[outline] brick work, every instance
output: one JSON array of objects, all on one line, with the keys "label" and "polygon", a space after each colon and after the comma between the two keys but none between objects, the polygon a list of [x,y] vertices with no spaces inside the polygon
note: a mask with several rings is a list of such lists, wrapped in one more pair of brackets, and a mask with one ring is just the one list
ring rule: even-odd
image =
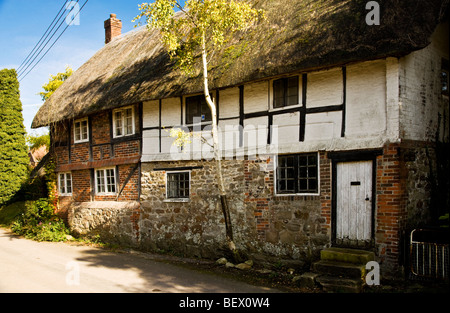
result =
[{"label": "brick work", "polygon": [[398,263],[400,236],[401,229],[404,227],[406,218],[406,179],[400,154],[400,147],[395,143],[390,145],[386,145],[383,151],[383,155],[377,158],[377,174],[376,183],[377,197],[376,220],[376,243],[378,247],[378,255],[382,261],[393,265]]},{"label": "brick work", "polygon": [[111,14],[109,19],[104,22],[105,34],[105,44],[108,44],[114,37],[119,36],[121,35],[122,25],[122,21],[116,18],[116,14]]},{"label": "brick work", "polygon": [[[112,138],[111,123],[111,111],[105,111],[89,117],[89,142],[74,143],[72,120],[59,125],[52,131],[58,135],[52,137],[55,143],[56,167],[56,172],[72,172],[72,196],[61,196],[59,206],[61,211],[66,211],[73,203],[95,201],[136,201],[139,197],[139,184],[140,175],[138,165],[140,160],[141,140],[139,130],[139,119],[136,112],[135,123],[136,134],[130,137]],[[117,195],[96,195],[95,191],[94,170],[106,167],[116,168],[116,183]],[[135,112],[139,111],[135,105]]]},{"label": "brick work", "polygon": [[320,215],[323,220],[321,224],[321,231],[323,235],[331,236],[331,222],[332,200],[332,192],[331,188],[332,184],[331,165],[331,161],[328,158],[326,152],[319,152],[320,160],[320,193],[321,213]]}]

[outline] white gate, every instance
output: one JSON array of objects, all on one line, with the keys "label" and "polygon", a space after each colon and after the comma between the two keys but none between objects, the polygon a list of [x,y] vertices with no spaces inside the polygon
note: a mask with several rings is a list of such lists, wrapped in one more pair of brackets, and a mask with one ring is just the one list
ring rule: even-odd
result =
[{"label": "white gate", "polygon": [[357,162],[339,162],[336,166],[336,184],[337,188],[336,193],[336,242],[342,244],[357,245],[370,242],[372,235],[372,173],[373,161],[359,161]]}]

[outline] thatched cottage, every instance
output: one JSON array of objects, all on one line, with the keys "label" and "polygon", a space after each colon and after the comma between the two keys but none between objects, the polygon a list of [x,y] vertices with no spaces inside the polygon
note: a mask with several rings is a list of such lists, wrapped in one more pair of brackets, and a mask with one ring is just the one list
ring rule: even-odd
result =
[{"label": "thatched cottage", "polygon": [[[402,260],[402,234],[408,229],[433,222],[448,210],[448,171],[449,109],[448,86],[449,56],[448,1],[380,1],[380,25],[368,25],[366,0],[327,1],[254,0],[256,7],[265,10],[266,19],[228,40],[221,53],[216,53],[210,64],[211,92],[218,107],[218,123],[221,135],[226,185],[228,190],[235,241],[238,248],[257,259],[290,259],[305,264],[317,258],[320,250],[332,246],[342,246],[373,251],[383,270],[398,270]],[[113,15],[105,24],[108,37],[115,37],[73,74],[43,105],[34,119],[33,128],[51,126],[52,152],[56,159],[60,206],[73,230],[85,234],[99,234],[106,239],[149,250],[157,249],[204,257],[218,257],[225,242],[224,222],[217,191],[207,128],[211,123],[211,116],[201,96],[202,82],[199,76],[186,76],[174,67],[159,40],[159,33],[143,27],[119,37],[121,22]],[[181,149],[173,145],[168,131],[175,127],[195,132],[190,144]]]}]

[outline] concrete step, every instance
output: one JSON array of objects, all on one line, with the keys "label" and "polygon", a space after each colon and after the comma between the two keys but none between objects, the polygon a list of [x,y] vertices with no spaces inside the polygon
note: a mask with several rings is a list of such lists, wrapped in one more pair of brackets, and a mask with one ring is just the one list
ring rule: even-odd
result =
[{"label": "concrete step", "polygon": [[346,278],[331,276],[323,275],[325,276],[320,276],[316,278],[316,282],[321,286],[323,291],[327,292],[342,293],[360,293],[362,290],[362,283],[360,279],[356,279]]},{"label": "concrete step", "polygon": [[326,261],[322,260],[313,264],[313,271],[317,273],[339,277],[359,279],[363,280],[365,276],[366,272],[365,265],[332,261]]},{"label": "concrete step", "polygon": [[367,264],[367,262],[375,260],[375,254],[370,251],[359,250],[355,249],[341,248],[333,247],[321,250],[321,261],[332,261],[336,262],[358,264],[363,265]]}]

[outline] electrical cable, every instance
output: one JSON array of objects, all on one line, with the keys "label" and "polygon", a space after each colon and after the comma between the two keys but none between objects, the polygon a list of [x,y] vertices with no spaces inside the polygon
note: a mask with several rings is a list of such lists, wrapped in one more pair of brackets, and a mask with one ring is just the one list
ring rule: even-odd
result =
[{"label": "electrical cable", "polygon": [[[42,44],[41,42],[44,38],[44,42],[48,37],[48,36],[53,29],[56,25],[56,24],[52,27],[52,26],[65,7],[68,0],[66,0],[66,1],[61,8],[47,29],[41,37],[37,43],[25,59],[17,69],[17,72],[20,72],[23,66],[34,56],[35,50],[39,49]],[[58,21],[58,23],[60,19],[59,17]],[[51,26],[52,28],[50,31]]]},{"label": "electrical cable", "polygon": [[[48,53],[52,48],[65,32],[71,24],[72,23],[69,23],[62,32],[42,56],[34,65],[24,76],[19,79],[19,82],[23,80],[40,62]],[[61,27],[62,23],[61,23],[57,30],[55,32],[44,47],[43,47],[39,53],[33,60],[34,61],[37,57],[47,45],[48,43],[53,37],[59,29]],[[86,0],[75,15],[74,19],[78,16],[89,0]],[[24,71],[19,75],[19,78],[22,74],[23,76]],[[32,63],[28,65],[27,70],[28,68]],[[77,4],[78,2],[80,0],[77,0]]]}]

